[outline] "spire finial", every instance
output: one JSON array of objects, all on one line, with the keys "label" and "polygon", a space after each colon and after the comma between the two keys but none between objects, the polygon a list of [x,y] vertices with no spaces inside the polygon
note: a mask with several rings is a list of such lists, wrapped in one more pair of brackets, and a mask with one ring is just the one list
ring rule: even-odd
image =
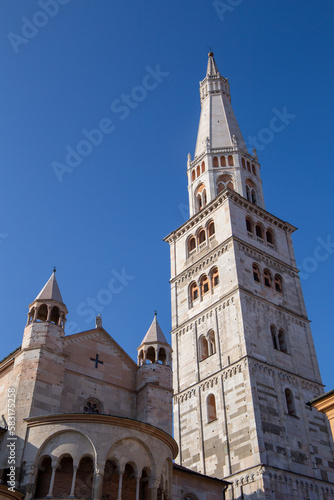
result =
[{"label": "spire finial", "polygon": [[156,318],[157,314],[157,310],[154,310],[154,315]]},{"label": "spire finial", "polygon": [[53,273],[57,272],[56,271],[56,266],[53,266]]}]

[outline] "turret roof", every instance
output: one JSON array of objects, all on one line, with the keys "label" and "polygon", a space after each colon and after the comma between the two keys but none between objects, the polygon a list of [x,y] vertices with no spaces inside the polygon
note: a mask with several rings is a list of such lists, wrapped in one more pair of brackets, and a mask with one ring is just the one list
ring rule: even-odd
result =
[{"label": "turret roof", "polygon": [[63,303],[63,301],[55,275],[55,271],[54,270],[50,278],[36,298],[35,300],[54,300],[58,302]]},{"label": "turret roof", "polygon": [[141,344],[141,345],[145,344],[149,344],[156,343],[169,345],[157,320],[157,315],[155,312],[154,318],[151,325],[146,334]]}]

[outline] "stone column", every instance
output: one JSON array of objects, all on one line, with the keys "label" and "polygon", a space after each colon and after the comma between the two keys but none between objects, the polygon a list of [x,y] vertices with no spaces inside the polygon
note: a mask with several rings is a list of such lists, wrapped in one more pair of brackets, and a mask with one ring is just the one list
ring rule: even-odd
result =
[{"label": "stone column", "polygon": [[156,485],[156,481],[154,479],[150,479],[149,481],[148,488],[148,500],[157,500],[157,495],[158,485]]},{"label": "stone column", "polygon": [[103,467],[99,467],[95,469],[93,487],[93,494],[92,496],[93,500],[101,500],[102,496],[103,487],[104,469]]},{"label": "stone column", "polygon": [[47,495],[47,498],[49,498],[53,496],[53,489],[55,477],[55,475],[57,467],[56,465],[52,465],[52,472],[50,484],[49,491]]},{"label": "stone column", "polygon": [[75,492],[75,486],[76,478],[78,467],[78,465],[73,465],[73,471],[72,482],[71,487],[70,498],[75,498],[74,494]]},{"label": "stone column", "polygon": [[46,321],[49,322],[50,322],[52,308],[53,307],[49,306],[47,308],[47,316]]},{"label": "stone column", "polygon": [[136,499],[134,500],[139,500],[140,486],[140,477],[139,475],[136,479]]},{"label": "stone column", "polygon": [[118,493],[117,500],[122,500],[122,483],[123,473],[125,472],[119,472],[119,480]]}]

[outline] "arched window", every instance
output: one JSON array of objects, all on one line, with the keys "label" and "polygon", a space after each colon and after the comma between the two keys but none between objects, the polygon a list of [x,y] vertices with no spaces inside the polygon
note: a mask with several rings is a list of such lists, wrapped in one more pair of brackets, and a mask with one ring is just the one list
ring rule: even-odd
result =
[{"label": "arched window", "polygon": [[213,167],[219,167],[219,164],[218,157],[213,157]]},{"label": "arched window", "polygon": [[248,200],[255,204],[257,204],[257,199],[256,186],[252,180],[251,179],[247,179],[246,182],[246,196]]},{"label": "arched window", "polygon": [[75,498],[86,499],[92,499],[92,492],[94,472],[94,467],[92,458],[90,456],[86,456],[81,458],[77,472],[76,481],[75,494]]},{"label": "arched window", "polygon": [[215,397],[213,394],[209,394],[207,398],[207,415],[208,423],[211,422],[217,418],[216,413],[216,404]]},{"label": "arched window", "polygon": [[205,170],[205,162],[203,161],[201,165],[201,168],[202,174]]},{"label": "arched window", "polygon": [[[129,500],[135,500],[136,496],[136,476],[134,468],[130,463],[126,463],[125,469],[122,480],[122,491],[127,493],[126,494],[126,499]],[[124,497],[124,492],[122,495],[123,499]]]},{"label": "arched window", "polygon": [[221,156],[220,161],[221,166],[224,167],[226,166],[226,160],[225,156]]},{"label": "arched window", "polygon": [[266,239],[267,243],[272,244],[270,245],[274,245],[274,238],[273,233],[271,229],[268,229],[266,232]]},{"label": "arched window", "polygon": [[192,181],[194,181],[196,177],[196,173],[194,169],[192,172]]},{"label": "arched window", "polygon": [[194,236],[193,236],[189,238],[188,243],[188,252],[189,254],[193,252],[196,248],[196,240]]},{"label": "arched window", "polygon": [[210,289],[209,285],[209,281],[207,275],[203,275],[200,282],[201,286],[201,293],[203,297],[206,293],[208,293]]},{"label": "arched window", "polygon": [[275,277],[275,291],[279,293],[283,293],[283,286],[282,277],[280,275],[276,274]]},{"label": "arched window", "polygon": [[106,499],[106,498],[110,499],[114,497],[114,493],[115,489],[119,483],[119,472],[117,464],[114,460],[106,460],[103,477],[103,483],[102,498]]},{"label": "arched window", "polygon": [[211,330],[209,333],[208,337],[209,347],[209,355],[211,355],[215,354],[216,350],[215,339],[215,335],[213,331]]},{"label": "arched window", "polygon": [[190,286],[190,301],[193,302],[199,298],[199,290],[197,285],[194,281]]},{"label": "arched window", "polygon": [[40,322],[45,322],[47,318],[47,313],[48,313],[46,304],[43,304],[38,307],[37,316],[37,321]]},{"label": "arched window", "polygon": [[219,276],[218,267],[217,269],[216,267],[212,269],[211,274],[212,288],[216,287],[219,283]]},{"label": "arched window", "polygon": [[251,172],[251,168],[250,163],[251,162],[247,161],[247,169],[250,173]]},{"label": "arched window", "polygon": [[35,498],[43,498],[47,497],[51,480],[52,473],[52,469],[51,465],[52,461],[50,456],[44,456],[41,460],[40,464],[38,468],[38,472],[36,484]]},{"label": "arched window", "polygon": [[288,351],[287,349],[286,338],[284,330],[281,328],[280,328],[278,336],[278,340],[280,351],[287,353]]},{"label": "arched window", "polygon": [[204,184],[200,184],[196,190],[195,194],[196,206],[197,211],[199,211],[205,206],[207,202],[205,186]]},{"label": "arched window", "polygon": [[264,238],[263,229],[261,225],[260,224],[256,224],[255,227],[255,232],[257,237],[262,239],[263,240]]},{"label": "arched window", "polygon": [[156,356],[155,350],[153,346],[150,346],[147,351],[146,355],[146,359],[150,362],[155,364]]},{"label": "arched window", "polygon": [[[72,456],[68,455],[63,456],[60,461],[56,470],[53,488],[52,496],[56,498],[67,498],[70,496],[73,474],[73,460]],[[80,498],[85,498],[84,496]]]},{"label": "arched window", "polygon": [[166,364],[166,352],[164,348],[162,346],[159,350],[158,357],[158,362],[162,364]]},{"label": "arched window", "polygon": [[199,176],[201,172],[200,171],[200,167],[198,164],[197,169],[197,178]]},{"label": "arched window", "polygon": [[248,232],[253,234],[253,222],[248,216],[246,219],[246,228]]},{"label": "arched window", "polygon": [[242,158],[242,167],[245,168],[246,168],[246,165],[245,160],[246,159]]},{"label": "arched window", "polygon": [[290,389],[285,389],[285,395],[287,411],[289,415],[296,416],[296,413],[295,408],[293,395]]},{"label": "arched window", "polygon": [[228,165],[230,166],[234,166],[234,162],[233,157],[234,156],[230,155],[228,157]]},{"label": "arched window", "polygon": [[206,241],[206,234],[204,229],[201,229],[198,234],[198,244],[200,245]]},{"label": "arched window", "polygon": [[260,283],[260,270],[258,265],[254,263],[252,267],[253,271],[253,275],[254,281]]},{"label": "arched window", "polygon": [[271,325],[270,327],[272,339],[274,349],[278,350],[277,330],[275,326],[276,325]]},{"label": "arched window", "polygon": [[272,277],[271,272],[267,269],[265,269],[263,275],[264,280],[264,284],[266,287],[271,288],[272,286]]},{"label": "arched window", "polygon": [[213,236],[214,236],[215,232],[215,226],[213,221],[211,221],[208,225],[208,236],[209,238]]},{"label": "arched window", "polygon": [[53,324],[58,325],[59,323],[60,314],[59,311],[58,307],[54,306],[51,311],[50,320]]},{"label": "arched window", "polygon": [[205,336],[201,336],[200,339],[200,360],[202,360],[206,359],[209,355],[209,348],[207,338],[206,340]]},{"label": "arched window", "polygon": [[254,164],[252,164],[252,171],[253,175],[257,176],[256,175],[256,170]]},{"label": "arched window", "polygon": [[233,190],[234,188],[233,179],[230,175],[226,174],[225,174],[218,177],[217,182],[217,194],[218,194],[224,190],[227,187]]}]

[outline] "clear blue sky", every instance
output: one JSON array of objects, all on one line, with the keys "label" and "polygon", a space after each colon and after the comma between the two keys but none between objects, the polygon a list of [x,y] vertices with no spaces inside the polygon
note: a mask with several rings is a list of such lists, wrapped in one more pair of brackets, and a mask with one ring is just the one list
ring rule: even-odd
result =
[{"label": "clear blue sky", "polygon": [[[302,284],[324,382],[329,390],[334,387],[332,360],[334,344],[332,319],[334,248],[318,251],[319,241],[334,241],[333,218],[333,100],[334,2],[327,0],[308,1],[226,0],[216,2],[195,0],[171,1],[151,0],[118,2],[78,0],[37,1],[18,0],[0,4],[1,110],[0,162],[2,173],[0,187],[0,274],[1,284],[0,313],[2,320],[1,358],[20,345],[28,307],[47,280],[56,264],[58,282],[68,310],[68,333],[93,328],[90,299],[100,308],[104,327],[133,358],[152,320],[155,308],[163,331],[168,337],[170,327],[169,248],[161,239],[184,222],[187,203],[186,159],[189,151],[193,156],[200,109],[198,82],[204,78],[209,47],[213,49],[220,72],[230,80],[233,106],[244,137],[269,137],[262,130],[269,127],[275,109],[295,116],[259,150],[267,210],[299,227],[294,239],[297,261],[302,271]],[[66,156],[79,143],[84,156],[77,166],[59,174]],[[89,132],[100,125],[104,132],[93,136],[96,145],[85,149],[83,129]],[[103,293],[112,278],[116,278],[112,295]],[[125,101],[131,92],[137,100]],[[116,273],[132,277],[119,280]],[[80,161],[71,155],[72,166]],[[57,162],[58,178],[52,166]]]}]

